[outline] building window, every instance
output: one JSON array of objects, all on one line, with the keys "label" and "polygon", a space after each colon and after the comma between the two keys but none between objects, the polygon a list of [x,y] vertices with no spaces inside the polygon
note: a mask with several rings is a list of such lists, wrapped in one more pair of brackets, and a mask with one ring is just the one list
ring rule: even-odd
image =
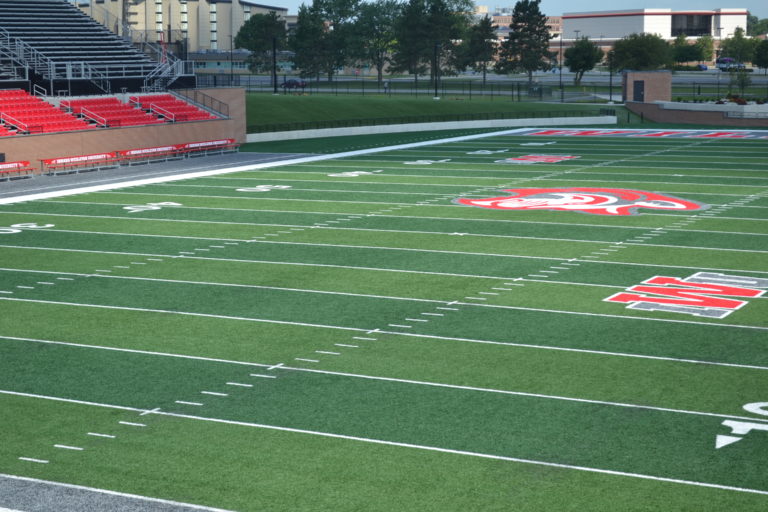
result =
[{"label": "building window", "polygon": [[711,35],[712,19],[712,15],[694,15],[680,14],[678,15],[672,14],[671,34],[674,38],[680,35],[691,36]]}]

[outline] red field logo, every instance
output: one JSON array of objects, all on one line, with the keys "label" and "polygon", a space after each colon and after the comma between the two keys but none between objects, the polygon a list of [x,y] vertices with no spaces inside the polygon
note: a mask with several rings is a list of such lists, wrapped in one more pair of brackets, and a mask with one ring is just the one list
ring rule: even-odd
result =
[{"label": "red field logo", "polygon": [[580,158],[579,156],[563,155],[551,155],[531,154],[522,156],[504,159],[495,161],[498,163],[511,163],[524,164],[547,163],[555,163]]},{"label": "red field logo", "polygon": [[684,279],[676,277],[656,276],[626,290],[608,297],[603,301],[628,304],[627,309],[650,311],[657,311],[686,314],[701,317],[722,319],[744,306],[749,302],[732,297],[753,298],[761,297],[768,287],[768,279],[703,272],[699,272]]},{"label": "red field logo", "polygon": [[509,210],[548,210],[571,211],[603,215],[635,215],[639,208],[686,211],[704,210],[708,205],[656,193],[624,189],[598,188],[524,188],[522,189],[506,189],[505,192],[514,192],[516,195],[483,199],[457,199],[458,204],[494,209]]}]

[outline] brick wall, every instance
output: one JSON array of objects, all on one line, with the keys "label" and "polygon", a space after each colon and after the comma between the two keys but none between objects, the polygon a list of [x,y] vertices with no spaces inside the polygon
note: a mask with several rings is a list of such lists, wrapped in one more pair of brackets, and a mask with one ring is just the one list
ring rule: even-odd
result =
[{"label": "brick wall", "polygon": [[648,72],[626,71],[623,75],[623,101],[635,101],[635,91],[640,87],[638,82],[643,82],[644,95],[643,102],[666,101],[671,101],[672,81],[672,77],[670,72],[666,71],[652,71]]},{"label": "brick wall", "polygon": [[0,139],[0,152],[5,153],[6,161],[30,161],[33,167],[39,167],[39,160],[46,159],[100,153],[128,149],[160,146],[197,141],[232,138],[242,143],[246,140],[245,97],[245,90],[240,88],[228,88],[224,89],[200,89],[205,93],[229,105],[229,119],[116,128],[98,129],[84,131],[4,137]]}]

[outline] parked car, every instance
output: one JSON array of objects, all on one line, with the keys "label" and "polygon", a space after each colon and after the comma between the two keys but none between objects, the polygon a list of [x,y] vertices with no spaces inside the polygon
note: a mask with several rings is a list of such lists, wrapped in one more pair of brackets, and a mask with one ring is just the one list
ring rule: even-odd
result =
[{"label": "parked car", "polygon": [[280,85],[285,89],[302,89],[302,90],[306,87],[307,83],[303,80],[295,79],[290,79],[285,81]]},{"label": "parked car", "polygon": [[730,71],[734,70],[745,69],[745,67],[743,63],[738,62],[734,59],[730,57],[721,57],[716,60],[716,67],[722,71]]}]

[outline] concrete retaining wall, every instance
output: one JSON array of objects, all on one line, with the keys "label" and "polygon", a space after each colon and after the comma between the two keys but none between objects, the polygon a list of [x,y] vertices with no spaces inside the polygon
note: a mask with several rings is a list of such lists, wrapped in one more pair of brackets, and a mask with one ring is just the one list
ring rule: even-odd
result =
[{"label": "concrete retaining wall", "polygon": [[731,126],[741,128],[755,128],[768,126],[768,118],[732,118],[726,116],[727,112],[710,110],[702,111],[664,108],[658,103],[646,103],[626,102],[626,108],[634,113],[652,121],[662,123],[670,123],[689,124],[703,126]]},{"label": "concrete retaining wall", "polygon": [[616,124],[618,119],[614,116],[596,116],[592,117],[565,117],[491,120],[423,123],[371,126],[292,131],[247,134],[246,142],[261,142],[342,136],[427,131],[486,128],[501,128],[552,126],[591,125]]}]

